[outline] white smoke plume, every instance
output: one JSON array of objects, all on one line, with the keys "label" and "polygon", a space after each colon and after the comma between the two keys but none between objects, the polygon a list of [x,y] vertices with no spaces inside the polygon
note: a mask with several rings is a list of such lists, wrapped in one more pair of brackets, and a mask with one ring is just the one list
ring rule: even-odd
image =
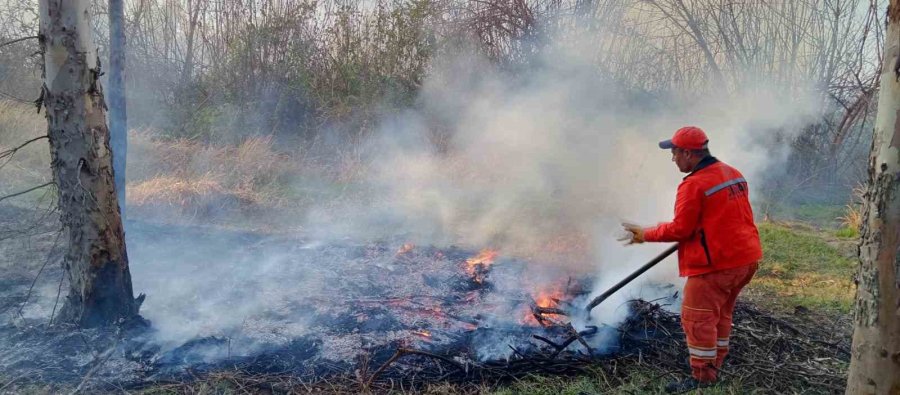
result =
[{"label": "white smoke plume", "polygon": [[[696,125],[708,132],[712,154],[743,171],[753,189],[766,171],[783,163],[788,147],[774,144],[778,135],[791,135],[816,115],[813,97],[784,96],[778,87],[760,80],[737,92],[675,92],[663,99],[635,93],[603,73],[583,54],[592,52],[581,46],[555,46],[533,60],[527,70],[502,70],[473,51],[462,49],[437,58],[413,109],[384,115],[372,136],[361,149],[366,164],[362,198],[323,203],[306,217],[297,219],[311,240],[352,238],[362,240],[401,236],[416,245],[461,246],[475,250],[486,247],[498,249],[502,255],[529,259],[531,263],[518,286],[540,289],[571,277],[595,277],[593,297],[666,248],[661,245],[622,246],[616,239],[622,220],[648,225],[671,219],[676,187],[682,176],[670,161],[671,154],[656,145],[684,125]],[[178,272],[178,282],[164,280],[174,274],[140,266],[161,256],[149,250],[134,255],[135,288],[149,294],[145,311],[169,341],[180,341],[202,332],[226,331],[243,325],[243,316],[269,309],[281,299],[298,305],[324,283],[301,272],[288,271],[290,260],[270,251],[261,259],[222,257],[214,267],[192,267]],[[647,282],[679,283],[674,258],[669,259],[593,311],[595,321],[613,324],[624,317],[623,301],[642,293]],[[197,293],[182,290],[200,288],[212,296],[206,304],[196,304]],[[296,319],[291,333],[302,334],[306,316]]]},{"label": "white smoke plume", "polygon": [[[679,126],[696,125],[708,132],[712,154],[743,171],[754,189],[769,169],[777,168],[786,158],[788,146],[777,144],[778,138],[794,134],[816,114],[813,96],[786,96],[775,86],[759,80],[737,92],[680,92],[668,100],[641,97],[616,84],[580,54],[590,51],[560,47],[535,60],[531,69],[516,73],[503,72],[470,51],[439,60],[423,88],[418,110],[386,116],[370,148],[374,191],[358,209],[344,207],[336,212],[355,212],[352,224],[342,229],[362,230],[367,235],[406,231],[414,242],[500,248],[501,253],[535,258],[532,271],[552,282],[573,274],[597,274],[596,294],[665,248],[660,245],[624,247],[616,239],[622,219],[646,225],[671,220],[676,188],[682,176],[670,161],[672,154],[657,147],[657,141],[670,137]],[[669,259],[619,295],[631,295],[646,281],[678,282],[674,258]],[[310,228],[323,229],[341,222],[340,218],[317,211]],[[434,124],[446,129],[443,151],[434,148]],[[603,306],[595,311],[597,317],[619,316]],[[621,298],[606,303],[614,307],[621,304]]]}]

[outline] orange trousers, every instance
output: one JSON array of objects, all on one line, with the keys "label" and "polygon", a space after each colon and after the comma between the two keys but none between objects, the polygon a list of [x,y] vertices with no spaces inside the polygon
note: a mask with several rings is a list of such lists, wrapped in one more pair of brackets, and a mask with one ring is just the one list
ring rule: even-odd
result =
[{"label": "orange trousers", "polygon": [[758,268],[758,263],[689,277],[684,289],[681,318],[687,341],[690,357],[690,364],[693,377],[701,382],[710,382],[717,380],[717,373],[727,355],[732,324],[732,315],[737,297],[743,287],[749,283]]}]

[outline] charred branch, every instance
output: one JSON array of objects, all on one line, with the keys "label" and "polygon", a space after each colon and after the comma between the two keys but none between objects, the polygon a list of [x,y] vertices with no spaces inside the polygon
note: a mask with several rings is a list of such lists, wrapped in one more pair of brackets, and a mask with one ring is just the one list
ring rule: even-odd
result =
[{"label": "charred branch", "polygon": [[541,315],[545,314],[556,315],[568,315],[564,310],[558,308],[534,306],[532,309],[535,314]]},{"label": "charred branch", "polygon": [[[549,354],[531,352],[515,345],[507,345],[512,352],[510,359],[477,363],[469,361],[463,364],[446,356],[410,349],[400,349],[366,380],[367,388],[389,389],[401,382],[414,387],[440,381],[463,383],[477,382],[482,383],[506,382],[531,374],[573,374],[599,362],[612,377],[625,377],[635,368],[660,372],[664,375],[683,370],[686,346],[677,314],[667,311],[659,304],[639,300],[630,302],[634,314],[620,327],[619,351],[605,356],[591,349],[589,357],[567,349],[574,342],[587,342],[586,338],[599,333],[599,327],[592,326],[580,331],[571,331],[566,339],[560,342],[547,335],[537,334],[531,337],[554,350]],[[734,345],[730,353],[728,366],[720,373],[725,377],[738,380],[751,387],[775,393],[814,388],[824,392],[835,392],[842,387],[844,379],[838,372],[839,366],[847,360],[845,335],[812,323],[803,323],[776,316],[740,302],[735,311]],[[416,365],[398,370],[392,369],[398,359],[411,354],[416,354],[441,361],[457,368],[447,371],[440,367]]]},{"label": "charred branch", "polygon": [[401,348],[396,351],[394,355],[390,358],[370,376],[366,383],[367,387],[371,386],[374,380],[380,375],[392,364],[399,359],[407,355],[419,355],[434,359],[440,360],[453,366],[459,371],[467,371],[464,367],[457,362],[449,358],[424,351],[412,349]]}]

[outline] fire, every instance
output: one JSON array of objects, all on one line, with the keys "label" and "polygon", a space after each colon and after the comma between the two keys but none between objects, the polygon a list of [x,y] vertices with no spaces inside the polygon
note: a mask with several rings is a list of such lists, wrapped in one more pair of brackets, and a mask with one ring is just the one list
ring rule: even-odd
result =
[{"label": "fire", "polygon": [[551,308],[557,308],[559,300],[561,300],[564,296],[563,291],[555,289],[547,292],[547,290],[539,291],[536,296],[533,296],[535,302],[538,307]]},{"label": "fire", "polygon": [[398,256],[403,255],[411,251],[415,248],[415,245],[411,243],[404,243],[398,250],[396,254]]},{"label": "fire", "polygon": [[[560,301],[566,299],[566,294],[560,286],[555,286],[543,289],[531,294],[534,301],[534,306],[526,311],[522,320],[526,325],[544,325],[543,320],[559,320],[563,315],[552,310],[561,308]],[[552,311],[541,311],[541,309],[551,310]]]},{"label": "fire", "polygon": [[412,333],[425,339],[429,339],[429,341],[432,337],[432,333],[426,330],[422,330],[420,331],[413,331]]},{"label": "fire", "polygon": [[485,248],[479,252],[479,254],[466,260],[466,272],[478,283],[483,283],[485,272],[494,262],[498,255],[496,250]]},{"label": "fire", "polygon": [[480,251],[479,254],[474,257],[469,258],[465,261],[469,268],[473,268],[478,265],[489,266],[493,263],[497,256],[498,252],[494,250],[488,249],[487,248]]}]

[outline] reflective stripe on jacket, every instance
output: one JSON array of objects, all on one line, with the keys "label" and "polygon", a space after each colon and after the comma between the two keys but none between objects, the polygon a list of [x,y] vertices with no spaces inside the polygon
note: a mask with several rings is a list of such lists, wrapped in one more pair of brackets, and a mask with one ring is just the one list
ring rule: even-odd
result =
[{"label": "reflective stripe on jacket", "polygon": [[693,276],[751,264],[762,259],[762,250],[749,199],[748,183],[737,169],[708,156],[679,185],[676,199],[674,220],[644,230],[644,240],[651,242],[678,242],[679,276]]}]

